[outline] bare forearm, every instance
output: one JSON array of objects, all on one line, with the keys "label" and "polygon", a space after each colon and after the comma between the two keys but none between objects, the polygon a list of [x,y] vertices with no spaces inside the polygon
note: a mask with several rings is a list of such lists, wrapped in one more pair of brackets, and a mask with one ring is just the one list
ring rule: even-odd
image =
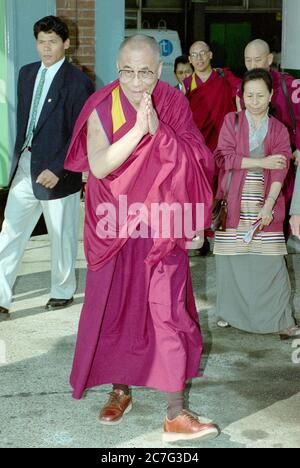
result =
[{"label": "bare forearm", "polygon": [[247,158],[246,157],[242,159],[242,162],[241,169],[262,169],[263,167],[263,159]]},{"label": "bare forearm", "polygon": [[273,182],[270,189],[269,194],[266,194],[267,196],[265,204],[271,209],[273,209],[280,194],[282,188],[282,184],[279,182]]},{"label": "bare forearm", "polygon": [[272,222],[274,214],[274,207],[276,203],[278,197],[281,191],[282,185],[280,182],[274,182],[271,186],[269,193],[270,194],[266,194],[267,196],[266,200],[257,218],[261,220],[260,230],[263,230],[265,226],[269,226]]},{"label": "bare forearm", "polygon": [[91,170],[95,176],[100,179],[104,178],[120,167],[129,157],[133,152],[143,137],[141,132],[135,125],[127,134],[115,143],[106,148],[97,150],[89,149],[89,158]]},{"label": "bare forearm", "polygon": [[246,157],[242,159],[242,164],[241,169],[253,169],[276,170],[283,170],[287,168],[288,161],[286,156],[282,155],[273,155],[258,159],[252,158],[246,158]]}]

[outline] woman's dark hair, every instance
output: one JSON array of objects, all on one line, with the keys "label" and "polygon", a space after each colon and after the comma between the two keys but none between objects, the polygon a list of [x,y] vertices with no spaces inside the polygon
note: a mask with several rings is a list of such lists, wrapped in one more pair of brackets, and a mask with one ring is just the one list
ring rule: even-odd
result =
[{"label": "woman's dark hair", "polygon": [[53,32],[57,34],[62,40],[64,43],[69,37],[69,29],[66,23],[62,21],[59,17],[51,16],[47,16],[35,23],[34,28],[34,35],[36,39],[37,39],[40,32],[50,33]]},{"label": "woman's dark hair", "polygon": [[243,78],[242,87],[242,92],[244,93],[245,88],[246,84],[252,81],[259,80],[263,80],[265,83],[270,93],[272,92],[273,88],[273,82],[272,77],[270,73],[264,69],[260,68],[257,68],[246,72]]}]

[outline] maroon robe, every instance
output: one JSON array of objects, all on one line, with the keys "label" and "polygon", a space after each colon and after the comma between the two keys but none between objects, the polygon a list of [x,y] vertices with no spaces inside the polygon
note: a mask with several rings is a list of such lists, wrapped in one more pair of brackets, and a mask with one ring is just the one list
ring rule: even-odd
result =
[{"label": "maroon robe", "polygon": [[[147,208],[156,202],[179,203],[192,202],[203,202],[206,209],[204,225],[209,224],[212,199],[210,184],[212,177],[212,157],[193,122],[187,101],[181,93],[160,81],[153,92],[153,99],[160,121],[159,128],[153,138],[145,136],[134,152],[122,166],[104,179],[98,180],[90,172],[87,184],[85,232],[85,249],[88,267],[85,301],[81,316],[71,378],[75,398],[80,398],[85,390],[98,385],[112,383],[151,387],[170,392],[183,390],[187,380],[197,376],[202,348],[201,332],[194,300],[187,254],[184,250],[186,238],[134,239],[129,236],[103,239],[97,235],[97,225],[99,218],[97,211],[99,204],[109,202],[117,208],[118,195],[127,195],[129,205],[134,202],[143,202]],[[74,171],[84,171],[89,169],[87,156],[86,123],[95,108],[111,145],[118,140],[132,128],[136,120],[136,113],[121,91],[121,102],[125,118],[124,124],[115,131],[110,121],[112,113],[110,95],[120,83],[116,82],[97,92],[87,103],[79,117],[65,165],[66,169]],[[136,228],[146,221],[137,216],[130,216],[130,220]],[[120,222],[116,227],[116,233],[122,232],[123,226]]]},{"label": "maroon robe", "polygon": [[236,110],[235,98],[237,94],[241,79],[235,77],[228,69],[223,69],[224,76],[221,76],[219,72],[213,70],[211,75],[206,82],[202,82],[196,73],[186,79],[184,83],[190,103],[196,125],[203,135],[207,145],[212,152],[216,149],[218,141],[219,134],[221,130],[225,117],[228,113]]}]

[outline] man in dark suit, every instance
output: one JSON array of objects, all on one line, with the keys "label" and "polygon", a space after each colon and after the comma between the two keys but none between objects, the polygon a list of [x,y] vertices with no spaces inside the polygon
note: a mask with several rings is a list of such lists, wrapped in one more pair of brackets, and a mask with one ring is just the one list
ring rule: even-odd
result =
[{"label": "man in dark suit", "polygon": [[34,25],[34,33],[41,62],[26,65],[20,70],[18,86],[17,133],[11,172],[11,186],[5,212],[5,218],[0,236],[0,320],[9,317],[9,310],[12,299],[12,290],[17,274],[18,267],[22,259],[27,243],[38,220],[43,212],[50,238],[52,253],[51,299],[46,306],[47,310],[62,308],[71,304],[76,287],[75,272],[75,264],[77,253],[81,175],[64,170],[64,163],[74,125],[83,105],[94,90],[93,84],[85,75],[66,60],[65,53],[70,46],[68,26],[57,17],[50,16],[42,19]]}]

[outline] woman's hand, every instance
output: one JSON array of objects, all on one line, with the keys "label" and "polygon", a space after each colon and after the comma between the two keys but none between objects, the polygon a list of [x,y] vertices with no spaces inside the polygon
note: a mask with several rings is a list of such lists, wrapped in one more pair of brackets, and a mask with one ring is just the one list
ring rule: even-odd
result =
[{"label": "woman's hand", "polygon": [[293,158],[295,166],[298,167],[299,163],[300,155],[300,151],[298,150],[296,150],[293,154]]},{"label": "woman's hand", "polygon": [[268,226],[272,223],[273,219],[273,215],[274,213],[272,207],[269,206],[267,202],[266,203],[260,212],[258,216],[257,220],[261,219],[261,223],[259,227],[260,232],[261,231],[265,228],[264,227]]},{"label": "woman's hand", "polygon": [[262,167],[263,169],[274,170],[282,170],[287,168],[287,159],[285,156],[281,155],[272,155],[262,159]]},{"label": "woman's hand", "polygon": [[290,225],[292,230],[292,234],[298,238],[300,241],[300,215],[293,215],[290,220]]}]

